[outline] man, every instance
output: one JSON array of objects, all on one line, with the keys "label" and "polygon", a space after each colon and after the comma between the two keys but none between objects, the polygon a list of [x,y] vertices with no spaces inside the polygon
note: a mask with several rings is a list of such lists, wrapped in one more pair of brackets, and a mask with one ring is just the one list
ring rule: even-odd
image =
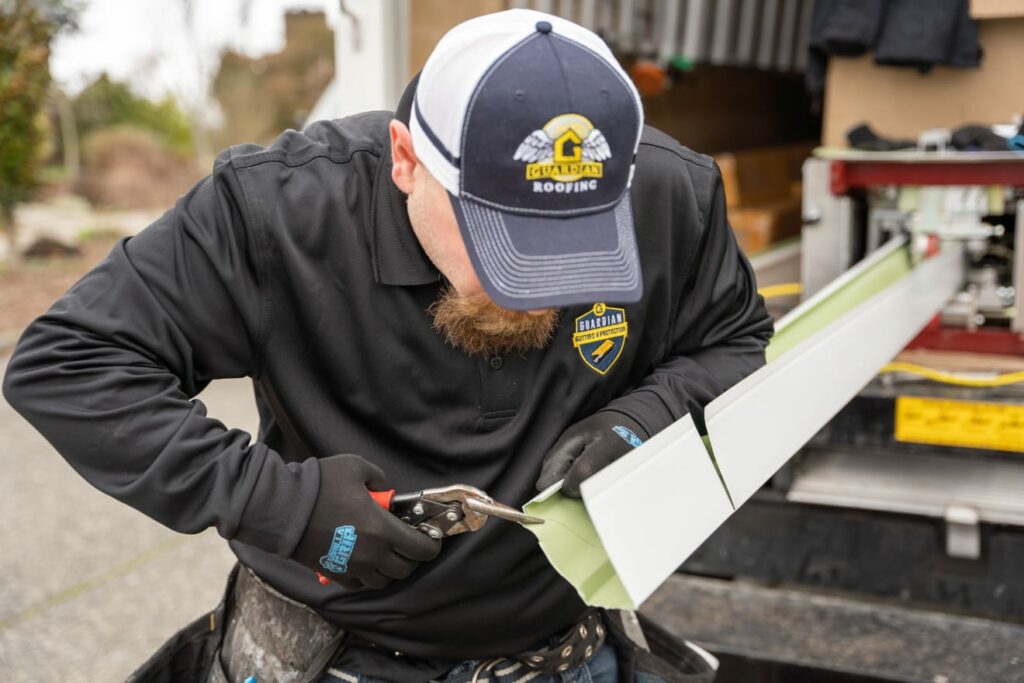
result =
[{"label": "man", "polygon": [[[514,506],[564,477],[564,492],[577,496],[581,481],[630,449],[629,434],[643,440],[705,403],[760,365],[772,325],[726,222],[720,178],[712,162],[642,124],[641,100],[609,50],[593,33],[554,16],[518,10],[470,20],[443,37],[394,117],[375,112],[284,133],[271,147],[239,146],[220,155],[213,172],[153,225],[121,245],[26,331],[5,377],[5,395],[89,482],[176,530],[192,534],[215,525],[243,564],[214,680],[240,680],[277,658],[260,680],[314,680],[329,663],[328,680],[374,679],[411,681],[479,676],[615,678],[615,656],[574,590],[552,570],[529,532],[502,520],[440,543],[378,507],[366,491],[471,484]],[[209,418],[194,397],[212,378],[252,376],[262,424],[256,441]],[[291,625],[265,640],[253,623],[277,622],[285,611]],[[288,670],[274,667],[311,643],[317,644]]]}]

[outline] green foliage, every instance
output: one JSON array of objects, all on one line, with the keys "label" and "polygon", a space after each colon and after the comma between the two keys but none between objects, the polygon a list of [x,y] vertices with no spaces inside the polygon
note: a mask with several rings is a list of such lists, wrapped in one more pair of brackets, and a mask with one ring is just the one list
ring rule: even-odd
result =
[{"label": "green foliage", "polygon": [[115,228],[98,226],[84,228],[78,232],[76,241],[80,244],[84,244],[90,242],[115,242],[123,236],[123,232]]},{"label": "green foliage", "polygon": [[79,94],[72,103],[80,134],[84,137],[94,130],[126,125],[151,131],[170,149],[184,155],[190,154],[193,146],[192,130],[187,117],[172,98],[168,97],[158,102],[154,102],[138,95],[126,84],[112,80],[107,74],[102,74]]},{"label": "green foliage", "polygon": [[50,41],[60,26],[54,24],[46,13],[39,8],[38,3],[17,0],[0,4],[0,86],[0,208],[8,221],[16,204],[25,200],[38,184],[38,172],[41,165],[46,132],[42,110],[51,80],[48,65]]},{"label": "green foliage", "polygon": [[62,29],[74,27],[79,8],[75,0],[0,0],[0,116],[0,228],[6,230],[13,246],[14,230],[14,207],[27,199],[40,183],[40,170],[47,152],[50,132],[44,108],[50,84],[49,59],[51,41]]}]

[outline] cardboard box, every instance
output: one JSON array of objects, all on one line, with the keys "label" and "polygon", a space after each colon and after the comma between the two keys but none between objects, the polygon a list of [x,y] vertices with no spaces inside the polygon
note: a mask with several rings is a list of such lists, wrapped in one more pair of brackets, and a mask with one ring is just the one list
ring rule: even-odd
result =
[{"label": "cardboard box", "polygon": [[970,0],[970,15],[976,19],[1008,18],[1017,17],[1024,17],[1024,0]]},{"label": "cardboard box", "polygon": [[729,220],[741,248],[748,256],[777,242],[799,234],[801,229],[801,175],[803,162],[812,152],[814,143],[800,143],[717,155],[715,159],[721,170]]},{"label": "cardboard box", "polygon": [[738,242],[745,254],[750,255],[762,250],[777,242],[800,234],[801,226],[801,199],[786,198],[773,203],[752,207],[739,207],[729,210],[728,218]]},{"label": "cardboard box", "polygon": [[810,156],[815,145],[811,142],[792,144],[720,154],[714,157],[722,172],[727,207],[748,206],[800,196],[799,184],[804,160]]}]

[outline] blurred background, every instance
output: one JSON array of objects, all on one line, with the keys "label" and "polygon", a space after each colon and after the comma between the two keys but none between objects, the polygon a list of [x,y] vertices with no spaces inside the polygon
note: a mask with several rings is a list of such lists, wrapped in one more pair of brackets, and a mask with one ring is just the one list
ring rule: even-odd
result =
[{"label": "blurred background", "polygon": [[[924,131],[972,124],[1013,126],[1020,118],[1020,1],[974,0],[968,7],[986,58],[950,59],[945,46],[962,39],[955,25],[926,27],[942,45],[933,55],[890,58],[869,54],[873,36],[857,38],[858,22],[877,22],[881,0],[866,3],[866,16],[843,16],[842,3],[823,1],[816,30],[814,0],[548,0],[380,0],[3,0],[0,31],[4,45],[0,87],[0,147],[4,162],[0,185],[0,263],[0,350],[10,347],[20,329],[108,248],[112,238],[138,231],[209,170],[217,151],[242,142],[268,143],[283,130],[360,111],[392,108],[409,78],[419,70],[439,37],[459,20],[519,5],[562,14],[599,32],[614,49],[644,96],[647,121],[699,152],[715,155],[725,177],[733,226],[746,252],[754,253],[798,233],[801,163],[816,145],[846,146],[846,133],[864,121],[884,140],[916,139]],[[829,23],[845,27],[837,39],[825,34]]]},{"label": "blurred background", "polygon": [[[464,19],[512,7],[530,7],[564,16],[595,30],[608,42],[643,95],[646,120],[696,151],[714,156],[722,170],[733,231],[756,267],[773,312],[781,314],[855,264],[922,208],[893,187],[917,182],[882,172],[871,183],[853,178],[862,154],[907,153],[916,164],[934,153],[995,154],[999,165],[1024,145],[1020,130],[1024,111],[1024,0],[889,1],[784,0],[0,0],[0,369],[23,328],[110,250],[115,241],[143,229],[209,170],[217,151],[239,143],[269,144],[283,130],[372,109],[390,109],[444,32]],[[732,680],[1024,680],[1024,631],[1006,626],[1024,621],[1024,508],[1009,514],[1018,532],[994,555],[948,545],[945,512],[936,513],[933,526],[898,531],[857,511],[850,517],[793,516],[798,506],[757,508],[722,532],[689,561],[690,573],[859,593],[847,608],[875,620],[866,640],[839,652],[798,629],[807,614],[793,612],[795,640],[781,644],[770,637],[779,603],[743,617],[762,626],[736,637],[751,648],[729,645],[728,623],[702,636],[732,658]],[[8,406],[0,408],[0,672],[11,681],[120,681],[176,630],[215,604],[232,559],[217,536],[179,537],[89,489]],[[1015,204],[1022,196],[1019,166],[976,181],[961,175],[952,185],[995,187],[982,207],[968,194],[937,197],[943,211],[991,227],[972,257],[972,279],[958,305],[943,312],[942,324],[1007,333],[982,350],[1001,359],[952,363],[961,370],[1019,371],[1024,353],[1024,307],[1012,289],[1024,282],[1024,248],[1013,251]],[[245,382],[215,383],[202,398],[225,423],[256,431],[251,396]],[[851,509],[918,514],[905,488],[883,502],[865,502],[845,491],[817,495],[804,478],[803,501],[846,515]],[[997,674],[968,675],[935,632],[1009,652]],[[998,622],[906,621],[863,597],[951,609]],[[752,593],[726,599],[702,583],[665,609],[701,619],[724,612],[720,600],[761,599]],[[832,426],[835,438],[862,445],[879,418],[876,406]],[[773,482],[775,500],[797,500],[802,469],[787,469]],[[1018,472],[976,474],[977,458],[949,475],[952,482],[982,477],[1024,486]],[[1024,453],[1024,438],[1003,433],[1002,445],[983,452]],[[856,638],[859,621],[851,615],[829,639]],[[793,532],[781,540],[769,536],[753,516]],[[919,658],[896,665],[896,650],[917,648]],[[833,613],[817,602],[823,624]],[[958,454],[969,445],[946,442]],[[913,546],[921,556],[900,555]]]},{"label": "blurred background", "polygon": [[5,239],[0,247],[0,259],[9,265],[0,274],[0,349],[9,348],[19,330],[109,248],[111,240],[143,228],[209,170],[217,150],[243,142],[267,143],[286,128],[301,128],[334,76],[335,38],[322,2],[287,0],[159,1],[161,0],[69,2],[4,2],[0,14],[3,49],[0,68],[0,147],[4,168],[0,183],[0,206]]}]

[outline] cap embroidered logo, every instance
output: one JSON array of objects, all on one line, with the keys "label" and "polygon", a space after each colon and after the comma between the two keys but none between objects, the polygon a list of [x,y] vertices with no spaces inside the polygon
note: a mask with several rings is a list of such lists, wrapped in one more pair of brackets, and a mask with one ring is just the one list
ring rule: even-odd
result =
[{"label": "cap embroidered logo", "polygon": [[534,192],[578,192],[597,189],[597,180],[603,177],[604,161],[613,155],[605,136],[583,115],[570,113],[554,117],[541,128],[534,131],[520,144],[514,155],[514,160],[526,162],[525,177],[527,181],[533,181],[532,188]]}]

